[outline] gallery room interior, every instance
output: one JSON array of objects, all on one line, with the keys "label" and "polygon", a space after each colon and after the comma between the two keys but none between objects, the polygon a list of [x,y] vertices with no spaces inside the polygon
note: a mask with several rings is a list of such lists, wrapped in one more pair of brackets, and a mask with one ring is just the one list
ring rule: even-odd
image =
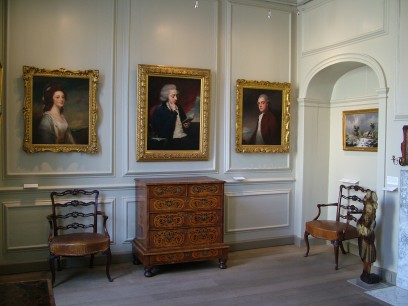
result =
[{"label": "gallery room interior", "polygon": [[[50,227],[46,217],[52,212],[51,193],[72,189],[99,190],[99,209],[108,216],[107,226],[113,263],[129,262],[133,256],[145,266],[145,275],[150,276],[151,256],[148,216],[139,212],[149,207],[149,184],[164,184],[169,188],[180,186],[192,194],[195,184],[213,184],[216,204],[212,215],[219,222],[213,228],[217,243],[212,249],[222,268],[230,252],[293,245],[305,251],[305,224],[317,215],[317,204],[337,202],[340,185],[358,185],[376,192],[378,202],[375,231],[376,259],[371,269],[386,283],[408,291],[408,146],[408,58],[408,2],[402,0],[135,0],[0,0],[0,61],[2,68],[0,115],[0,274],[8,274],[48,270],[48,238]],[[45,107],[50,81],[63,82],[64,113],[57,114],[70,131],[70,140],[42,140],[39,128],[44,127],[43,112],[53,112]],[[267,142],[258,117],[261,103],[268,103],[278,135]],[[169,127],[160,130],[166,110],[182,118],[168,138]],[[357,238],[343,243],[352,254],[359,255]],[[173,90],[179,107],[175,109],[162,96]],[[329,209],[322,211],[322,219],[335,219],[336,210]],[[311,248],[331,242],[309,237]],[[105,256],[95,256],[95,263],[105,265]],[[179,140],[187,134],[193,138],[187,144]],[[257,125],[263,142],[255,142]],[[269,96],[260,101],[262,92]]]}]

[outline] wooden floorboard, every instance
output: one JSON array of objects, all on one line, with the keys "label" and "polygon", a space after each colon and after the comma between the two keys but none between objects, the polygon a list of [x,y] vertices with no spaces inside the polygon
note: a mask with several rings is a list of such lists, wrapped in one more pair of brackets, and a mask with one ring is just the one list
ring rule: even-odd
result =
[{"label": "wooden floorboard", "polygon": [[[111,268],[112,283],[108,282],[103,265],[92,269],[84,268],[72,268],[57,272],[54,294],[55,301],[57,306],[72,305],[154,305],[204,305],[232,305],[236,306],[245,305],[253,306],[272,305],[333,305],[368,306],[389,304],[376,299],[357,286],[350,284],[347,280],[358,278],[362,270],[361,260],[355,255],[340,255],[338,272],[334,270],[332,247],[326,246],[312,247],[309,257],[303,257],[304,249],[293,246],[274,247],[232,252],[228,261],[228,268],[224,270],[218,268],[218,263],[214,261],[180,264],[159,267],[156,275],[150,278],[143,277],[143,266],[130,263],[115,264]],[[49,272],[34,273],[4,276],[0,277],[0,281],[49,277]]]}]

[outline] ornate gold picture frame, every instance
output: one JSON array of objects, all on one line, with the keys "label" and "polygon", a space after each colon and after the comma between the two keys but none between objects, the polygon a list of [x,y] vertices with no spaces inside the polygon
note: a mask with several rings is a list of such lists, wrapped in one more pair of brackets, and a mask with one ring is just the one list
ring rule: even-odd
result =
[{"label": "ornate gold picture frame", "polygon": [[138,64],[138,87],[136,157],[138,161],[208,160],[210,98],[211,70],[205,69],[171,67]]},{"label": "ornate gold picture frame", "polygon": [[378,108],[374,108],[372,109],[367,109],[347,111],[343,111],[343,150],[348,151],[365,151],[378,152]]},{"label": "ornate gold picture frame", "polygon": [[96,96],[97,84],[99,77],[99,70],[72,71],[62,68],[53,70],[24,66],[23,71],[24,86],[25,90],[24,108],[23,112],[24,116],[25,129],[23,145],[23,149],[29,153],[50,151],[55,152],[82,152],[94,154],[98,152],[98,145],[96,131],[97,111]]},{"label": "ornate gold picture frame", "polygon": [[291,87],[290,83],[283,83],[263,81],[250,81],[242,79],[238,79],[236,83],[236,152],[245,153],[282,153],[289,152],[290,114],[290,93]]},{"label": "ornate gold picture frame", "polygon": [[3,68],[1,62],[0,65],[0,131],[1,133],[1,129],[2,123],[1,125],[2,119],[2,112],[3,106],[2,108],[3,94]]}]

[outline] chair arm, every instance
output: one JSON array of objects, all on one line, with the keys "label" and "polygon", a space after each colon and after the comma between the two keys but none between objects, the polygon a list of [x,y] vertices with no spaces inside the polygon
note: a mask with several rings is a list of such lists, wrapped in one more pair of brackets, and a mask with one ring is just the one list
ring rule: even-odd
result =
[{"label": "chair arm", "polygon": [[320,217],[321,211],[321,207],[337,206],[339,204],[337,203],[327,203],[325,204],[317,204],[318,212],[318,213],[314,219],[312,220],[316,220]]},{"label": "chair arm", "polygon": [[108,217],[105,213],[101,211],[97,211],[97,215],[99,215],[103,217],[103,227],[105,236],[109,236],[109,234],[107,230],[107,227],[106,226]]}]

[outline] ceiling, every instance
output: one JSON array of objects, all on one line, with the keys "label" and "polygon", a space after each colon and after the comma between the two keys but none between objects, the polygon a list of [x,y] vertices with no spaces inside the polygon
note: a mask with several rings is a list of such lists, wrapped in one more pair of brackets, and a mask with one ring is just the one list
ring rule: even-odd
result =
[{"label": "ceiling", "polygon": [[312,1],[314,0],[263,0],[265,1],[273,3],[283,4],[296,6],[300,6]]}]

